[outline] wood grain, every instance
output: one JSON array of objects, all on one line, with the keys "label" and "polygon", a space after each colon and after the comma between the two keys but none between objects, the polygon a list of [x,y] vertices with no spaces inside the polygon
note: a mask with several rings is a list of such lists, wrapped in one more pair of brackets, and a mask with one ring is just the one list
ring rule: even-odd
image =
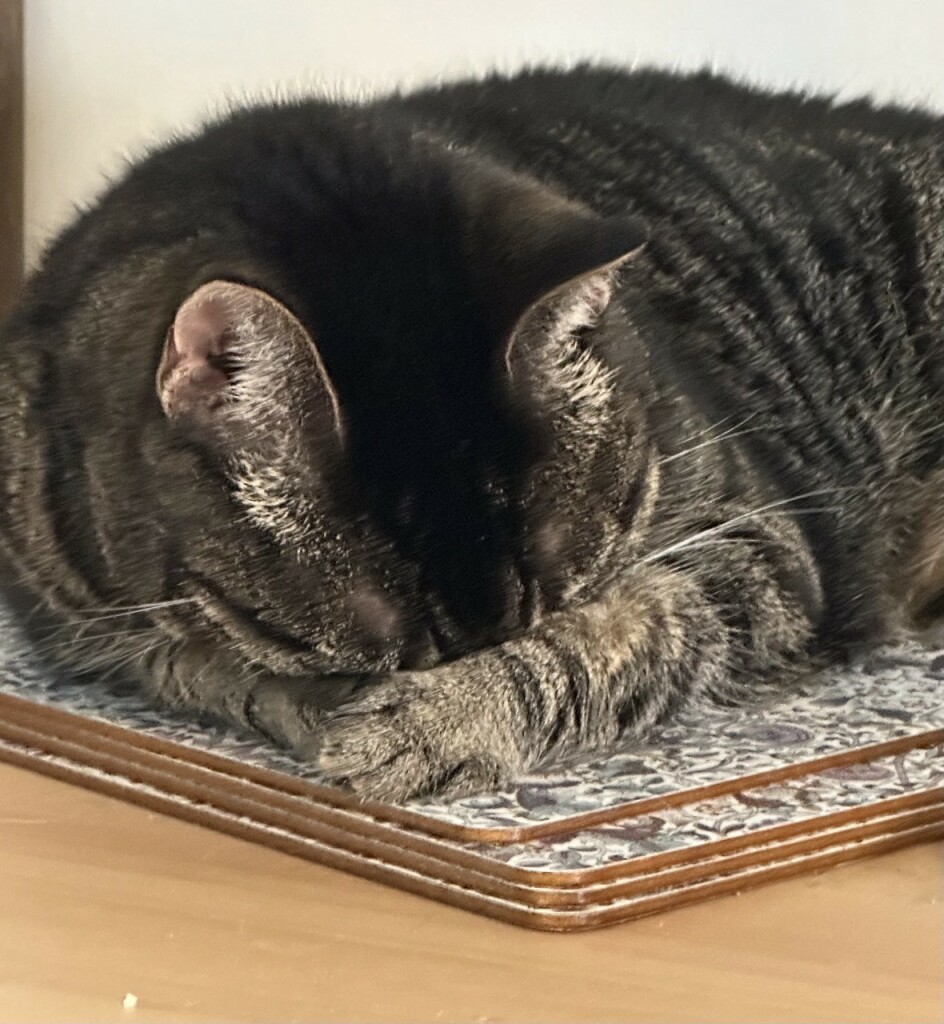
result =
[{"label": "wood grain", "polygon": [[24,158],[23,135],[24,105],[23,76],[23,0],[0,0],[0,320],[9,311],[16,299],[22,283],[23,263],[23,174]]},{"label": "wood grain", "polygon": [[[941,844],[927,845],[596,933],[562,936],[529,933],[420,899],[4,765],[0,782],[0,1020],[179,1021],[347,1020],[746,1021],[939,1021],[944,1004],[944,867]],[[121,1008],[127,991],[139,999],[134,1011]]]}]

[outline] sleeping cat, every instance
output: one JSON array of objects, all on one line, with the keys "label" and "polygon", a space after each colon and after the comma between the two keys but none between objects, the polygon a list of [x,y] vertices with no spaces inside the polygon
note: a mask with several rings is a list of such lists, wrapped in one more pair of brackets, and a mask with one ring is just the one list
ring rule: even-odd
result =
[{"label": "sleeping cat", "polygon": [[931,114],[759,92],[710,76],[582,68],[464,82],[359,104],[317,99],[244,109],[149,154],[51,246],[0,338],[0,536],[17,575],[65,624],[54,650],[79,671],[125,673],[161,703],[225,715],[316,763],[329,779],[382,799],[485,790],[552,758],[601,748],[642,732],[689,699],[743,700],[850,646],[898,631],[944,592],[944,135]]}]

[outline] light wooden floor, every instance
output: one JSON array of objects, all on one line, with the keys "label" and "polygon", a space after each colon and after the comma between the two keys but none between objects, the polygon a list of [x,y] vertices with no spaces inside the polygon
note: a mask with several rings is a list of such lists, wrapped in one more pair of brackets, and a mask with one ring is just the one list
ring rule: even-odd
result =
[{"label": "light wooden floor", "polygon": [[[570,936],[529,933],[414,897],[0,764],[0,1018],[4,1021],[602,1021],[939,1021],[944,1019],[944,861],[940,844],[920,847],[604,931]],[[139,997],[135,1010],[121,1007],[128,991]]]}]

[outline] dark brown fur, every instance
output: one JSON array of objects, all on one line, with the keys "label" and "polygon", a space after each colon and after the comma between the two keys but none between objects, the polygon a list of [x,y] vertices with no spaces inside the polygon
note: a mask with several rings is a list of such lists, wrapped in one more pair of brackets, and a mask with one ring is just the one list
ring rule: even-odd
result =
[{"label": "dark brown fur", "polygon": [[0,536],[19,577],[66,622],[55,650],[77,668],[128,673],[162,702],[225,714],[287,746],[359,792],[390,798],[488,788],[546,760],[640,734],[686,699],[742,700],[851,645],[894,632],[944,592],[941,329],[944,298],[944,187],[941,121],[927,114],[760,93],[715,78],[583,69],[468,82],[357,106],[318,100],[241,112],[145,159],[55,243],[0,338]]}]

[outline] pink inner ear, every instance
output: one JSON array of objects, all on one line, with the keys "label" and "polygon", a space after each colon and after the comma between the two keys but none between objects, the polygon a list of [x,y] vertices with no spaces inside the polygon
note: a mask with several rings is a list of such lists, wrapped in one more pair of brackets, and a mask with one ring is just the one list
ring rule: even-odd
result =
[{"label": "pink inner ear", "polygon": [[233,302],[240,286],[224,282],[212,282],[197,290],[179,309],[168,335],[157,378],[159,395],[166,411],[172,416],[190,414],[214,408],[220,404],[230,379],[217,360],[226,355],[228,343],[232,337],[238,315]]},{"label": "pink inner ear", "polygon": [[[216,279],[200,287],[182,303],[168,332],[156,379],[159,400],[168,416],[202,420],[206,424],[220,419],[216,412],[224,406],[237,417],[243,412],[257,415],[261,404],[245,401],[250,393],[261,395],[268,404],[278,401],[292,405],[313,431],[341,438],[343,430],[337,397],[310,333],[286,306],[259,288]],[[238,369],[241,387],[232,387],[234,372]]]},{"label": "pink inner ear", "polygon": [[185,358],[204,360],[211,355],[222,355],[225,348],[225,336],[232,328],[235,317],[231,305],[231,297],[225,293],[235,287],[221,282],[214,282],[198,290],[178,310],[174,324],[175,346]]}]

